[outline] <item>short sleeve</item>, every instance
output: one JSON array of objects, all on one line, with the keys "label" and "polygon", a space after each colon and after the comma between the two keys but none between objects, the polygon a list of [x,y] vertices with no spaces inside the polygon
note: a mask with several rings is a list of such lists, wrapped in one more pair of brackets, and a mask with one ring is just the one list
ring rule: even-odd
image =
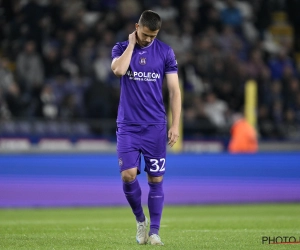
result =
[{"label": "short sleeve", "polygon": [[169,48],[167,55],[165,66],[165,73],[168,74],[173,73],[177,73],[178,71],[177,62],[175,56],[175,54],[172,48]]},{"label": "short sleeve", "polygon": [[112,48],[112,52],[111,56],[112,60],[115,58],[116,58],[120,57],[123,53],[124,52],[122,47],[120,43],[116,43],[114,47]]}]

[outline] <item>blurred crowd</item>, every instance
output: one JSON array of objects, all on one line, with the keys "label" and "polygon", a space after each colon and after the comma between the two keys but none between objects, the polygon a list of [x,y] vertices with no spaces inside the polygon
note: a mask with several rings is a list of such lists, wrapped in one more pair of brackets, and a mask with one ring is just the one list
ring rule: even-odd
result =
[{"label": "blurred crowd", "polygon": [[[152,9],[161,15],[163,22],[158,38],[172,46],[176,54],[184,96],[184,114],[185,135],[213,135],[228,131],[232,115],[243,110],[245,83],[251,79],[257,81],[258,90],[257,127],[260,135],[265,138],[299,138],[300,114],[300,98],[299,71],[295,57],[298,48],[300,20],[299,15],[300,7],[298,1],[266,0],[239,1],[235,0],[152,0],[14,0],[1,0],[0,13],[0,119],[22,118],[29,119],[40,118],[52,120],[59,119],[116,119],[119,95],[119,80],[111,73],[111,50],[115,43],[127,39],[143,10]],[[282,11],[287,14],[287,21],[294,31],[294,35],[275,41],[269,30],[273,23],[272,14],[277,11]]]}]

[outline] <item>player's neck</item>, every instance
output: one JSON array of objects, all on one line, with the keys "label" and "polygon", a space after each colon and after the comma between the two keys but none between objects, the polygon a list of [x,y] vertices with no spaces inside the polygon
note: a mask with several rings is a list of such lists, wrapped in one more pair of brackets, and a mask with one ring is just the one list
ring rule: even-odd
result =
[{"label": "player's neck", "polygon": [[154,41],[155,40],[151,41],[152,42],[147,45],[146,46],[141,44],[139,41],[136,42],[140,48],[146,48],[152,45]]}]

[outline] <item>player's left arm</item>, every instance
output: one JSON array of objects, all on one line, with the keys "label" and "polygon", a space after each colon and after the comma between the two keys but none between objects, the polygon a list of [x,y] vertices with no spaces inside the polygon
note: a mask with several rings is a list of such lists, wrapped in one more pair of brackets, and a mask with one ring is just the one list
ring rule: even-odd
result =
[{"label": "player's left arm", "polygon": [[178,74],[176,73],[168,73],[170,74],[166,74],[166,81],[169,94],[169,98],[172,117],[172,123],[169,129],[168,134],[168,143],[171,147],[177,142],[179,135],[179,129],[181,110],[182,103],[181,102],[181,92],[179,84]]}]

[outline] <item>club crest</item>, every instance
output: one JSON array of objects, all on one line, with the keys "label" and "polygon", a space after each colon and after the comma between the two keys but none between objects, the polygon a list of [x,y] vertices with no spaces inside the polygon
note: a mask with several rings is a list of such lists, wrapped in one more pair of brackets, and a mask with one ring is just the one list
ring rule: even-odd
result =
[{"label": "club crest", "polygon": [[146,63],[146,58],[145,57],[141,57],[139,61],[140,65],[145,65]]}]

